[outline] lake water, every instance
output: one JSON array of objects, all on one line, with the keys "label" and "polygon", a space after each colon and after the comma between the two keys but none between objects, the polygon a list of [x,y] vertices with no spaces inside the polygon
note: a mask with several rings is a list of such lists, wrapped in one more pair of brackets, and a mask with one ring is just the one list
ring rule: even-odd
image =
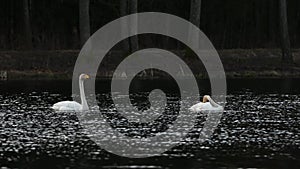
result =
[{"label": "lake water", "polygon": [[[71,99],[71,81],[12,81],[0,82],[0,166],[4,168],[26,168],[30,169],[39,168],[81,168],[162,168],[189,169],[226,167],[259,168],[300,168],[300,79],[288,79],[284,80],[276,79],[263,79],[249,80],[237,79],[228,81],[228,91],[227,102],[221,122],[209,140],[200,145],[195,139],[199,134],[198,130],[203,124],[204,118],[199,116],[197,124],[179,145],[159,156],[142,159],[131,159],[115,155],[107,152],[97,145],[80,131],[80,123],[74,113],[55,113],[49,108],[54,102]],[[144,137],[165,130],[165,123],[171,124],[176,118],[176,113],[157,119],[157,123],[150,126],[130,123],[120,116],[109,113],[105,115],[111,126],[132,137]],[[134,103],[141,109],[149,107],[149,103],[147,99],[148,92],[156,88],[162,88],[167,94],[169,105],[176,105],[180,100],[175,85],[167,81],[158,81],[154,82],[144,81],[138,81],[131,86],[131,97]],[[97,97],[100,107],[104,109],[112,107],[109,90],[110,81],[97,81]],[[209,93],[210,89],[209,82],[204,80],[199,82],[201,95]],[[169,107],[170,112],[177,110]]]}]

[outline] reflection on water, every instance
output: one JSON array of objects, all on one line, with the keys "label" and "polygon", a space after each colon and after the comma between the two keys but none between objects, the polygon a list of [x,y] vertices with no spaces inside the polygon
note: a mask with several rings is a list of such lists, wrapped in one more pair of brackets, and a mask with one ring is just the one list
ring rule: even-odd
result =
[{"label": "reflection on water", "polygon": [[[237,167],[298,168],[300,161],[300,95],[289,92],[263,92],[252,89],[231,89],[227,98],[227,104],[221,122],[212,137],[203,144],[199,144],[196,139],[206,117],[199,116],[197,125],[192,129],[187,138],[174,148],[160,156],[143,159],[130,159],[116,156],[103,150],[82,133],[79,121],[74,113],[56,113],[48,108],[57,101],[70,99],[69,93],[58,91],[71,89],[61,84],[56,84],[62,86],[53,90],[46,90],[42,91],[35,88],[11,92],[12,88],[7,87],[0,95],[0,166],[11,168],[137,168],[194,168]],[[111,113],[105,114],[112,127],[132,137],[144,137],[154,135],[158,132],[163,131],[176,119],[179,97],[171,93],[167,94],[168,100],[167,111],[154,122],[150,124],[142,124],[129,122],[119,114]],[[150,106],[146,98],[148,93],[132,93],[132,103],[141,108]],[[103,92],[97,95],[100,107],[104,110],[110,110],[113,106],[108,92]],[[40,84],[54,86],[50,82]],[[288,90],[300,91],[296,88]]]}]

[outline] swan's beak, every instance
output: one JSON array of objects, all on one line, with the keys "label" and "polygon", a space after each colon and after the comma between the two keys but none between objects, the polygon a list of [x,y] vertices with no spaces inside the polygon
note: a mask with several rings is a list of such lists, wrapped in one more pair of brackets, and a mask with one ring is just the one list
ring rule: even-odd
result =
[{"label": "swan's beak", "polygon": [[89,79],[91,77],[89,75],[85,75],[85,79]]}]

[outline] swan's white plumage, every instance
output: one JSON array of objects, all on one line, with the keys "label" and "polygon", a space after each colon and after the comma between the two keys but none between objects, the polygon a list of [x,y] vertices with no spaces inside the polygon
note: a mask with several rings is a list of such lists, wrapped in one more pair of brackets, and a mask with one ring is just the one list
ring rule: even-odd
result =
[{"label": "swan's white plumage", "polygon": [[73,111],[80,110],[82,109],[82,105],[74,101],[60,101],[62,102],[55,103],[51,108],[58,111]]},{"label": "swan's white plumage", "polygon": [[78,111],[87,110],[89,109],[88,106],[85,96],[84,87],[84,80],[89,78],[89,76],[85,74],[81,74],[79,77],[79,85],[81,101],[81,104],[78,103],[74,101],[62,101],[54,104],[51,108],[55,110],[56,111]]},{"label": "swan's white plumage", "polygon": [[[223,107],[219,105],[212,100],[210,96],[206,95],[203,100],[204,100],[204,101],[196,104],[189,108],[190,111],[198,112],[209,111],[222,111],[223,109]],[[207,99],[208,102],[206,102]]]}]

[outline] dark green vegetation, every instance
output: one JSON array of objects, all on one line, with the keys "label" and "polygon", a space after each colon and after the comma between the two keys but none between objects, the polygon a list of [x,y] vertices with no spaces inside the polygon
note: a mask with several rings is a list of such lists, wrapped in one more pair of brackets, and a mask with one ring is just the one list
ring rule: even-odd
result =
[{"label": "dark green vegetation", "polygon": [[[61,50],[59,51],[7,51],[0,52],[0,68],[7,71],[8,76],[8,80],[25,79],[71,79],[72,77],[73,70],[79,51],[77,50]],[[300,78],[300,68],[295,66],[288,68],[281,62],[281,50],[260,49],[250,50],[234,49],[236,50],[222,50],[218,51],[226,73],[227,78]],[[118,51],[109,53],[101,66],[105,68],[97,70],[99,78],[104,79],[111,78],[116,65],[121,61],[118,61],[127,55],[123,52]],[[184,56],[182,58],[190,67],[194,72],[196,77],[201,78],[206,78],[206,72],[200,61],[195,61],[195,59],[189,55],[185,56],[185,52],[176,52],[180,56]],[[296,64],[300,64],[300,50],[293,50],[294,59]],[[153,78],[148,76],[147,76],[144,78]]]}]

